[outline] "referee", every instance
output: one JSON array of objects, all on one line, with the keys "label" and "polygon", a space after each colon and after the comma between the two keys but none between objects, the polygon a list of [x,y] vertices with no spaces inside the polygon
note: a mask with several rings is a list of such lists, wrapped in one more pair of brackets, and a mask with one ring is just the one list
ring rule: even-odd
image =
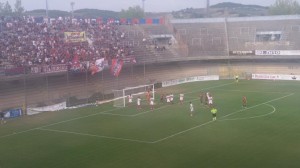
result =
[{"label": "referee", "polygon": [[211,111],[213,119],[213,121],[216,121],[217,109],[214,107],[212,107]]}]

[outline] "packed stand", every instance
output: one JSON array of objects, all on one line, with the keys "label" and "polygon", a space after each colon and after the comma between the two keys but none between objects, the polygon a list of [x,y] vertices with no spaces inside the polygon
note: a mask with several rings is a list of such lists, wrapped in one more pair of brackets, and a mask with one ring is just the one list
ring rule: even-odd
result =
[{"label": "packed stand", "polygon": [[[65,64],[71,67],[75,65],[80,69],[85,70],[88,64],[93,64],[98,58],[105,58],[109,63],[112,58],[124,58],[133,55],[133,50],[130,46],[126,45],[125,33],[118,31],[118,26],[115,22],[101,23],[94,19],[82,19],[60,18],[53,20],[38,22],[33,18],[29,17],[13,18],[2,17],[0,21],[0,62],[1,66],[12,67],[23,67],[44,66],[48,66],[60,64]],[[87,41],[72,43],[65,42],[64,32],[85,32]]]}]

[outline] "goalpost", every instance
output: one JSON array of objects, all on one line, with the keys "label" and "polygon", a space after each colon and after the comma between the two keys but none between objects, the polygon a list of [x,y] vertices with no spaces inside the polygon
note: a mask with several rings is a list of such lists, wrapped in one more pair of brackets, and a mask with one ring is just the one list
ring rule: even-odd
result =
[{"label": "goalpost", "polygon": [[133,97],[133,99],[136,99],[140,94],[141,96],[145,95],[146,92],[150,90],[151,96],[154,98],[155,95],[154,84],[150,84],[146,85],[142,85],[134,87],[128,87],[121,90],[113,90],[114,95],[113,106],[116,107],[126,107],[128,100],[127,100],[129,95],[131,94]]}]

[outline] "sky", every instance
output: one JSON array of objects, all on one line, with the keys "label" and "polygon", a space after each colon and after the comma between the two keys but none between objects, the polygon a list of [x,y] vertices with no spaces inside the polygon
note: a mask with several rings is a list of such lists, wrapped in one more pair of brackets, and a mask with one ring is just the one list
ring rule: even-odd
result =
[{"label": "sky", "polygon": [[[120,11],[123,9],[128,9],[128,7],[139,5],[142,6],[142,0],[48,0],[48,4],[49,10],[58,10],[71,11],[70,3],[75,1],[74,10],[86,8],[95,9],[105,10]],[[169,12],[178,10],[192,7],[193,8],[202,8],[206,7],[206,0],[145,0],[145,12]],[[211,5],[223,2],[230,2],[246,4],[252,4],[265,6],[269,6],[275,3],[276,0],[210,0]],[[46,0],[21,0],[23,7],[27,10],[41,9],[45,9],[46,5]],[[8,1],[13,8],[16,0],[0,0],[0,2],[4,2]],[[300,4],[300,0],[296,0],[299,2]]]}]

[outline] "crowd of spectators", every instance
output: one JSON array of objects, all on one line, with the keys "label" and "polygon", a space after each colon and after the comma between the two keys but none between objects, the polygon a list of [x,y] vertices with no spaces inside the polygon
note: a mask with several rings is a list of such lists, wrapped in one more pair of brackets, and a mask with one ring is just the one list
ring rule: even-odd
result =
[{"label": "crowd of spectators", "polygon": [[[60,18],[54,20],[38,22],[33,18],[29,17],[18,17],[14,18],[2,17],[0,20],[0,65],[13,66],[13,67],[34,66],[45,65],[66,64],[71,66],[75,64],[81,66],[87,62],[93,63],[96,60],[100,58],[104,58],[109,61],[113,58],[131,56],[133,53],[133,49],[125,43],[125,33],[118,30],[118,25],[114,22],[103,23],[90,19],[82,19]],[[69,43],[64,40],[64,32],[85,32],[87,40],[83,42]]]}]

